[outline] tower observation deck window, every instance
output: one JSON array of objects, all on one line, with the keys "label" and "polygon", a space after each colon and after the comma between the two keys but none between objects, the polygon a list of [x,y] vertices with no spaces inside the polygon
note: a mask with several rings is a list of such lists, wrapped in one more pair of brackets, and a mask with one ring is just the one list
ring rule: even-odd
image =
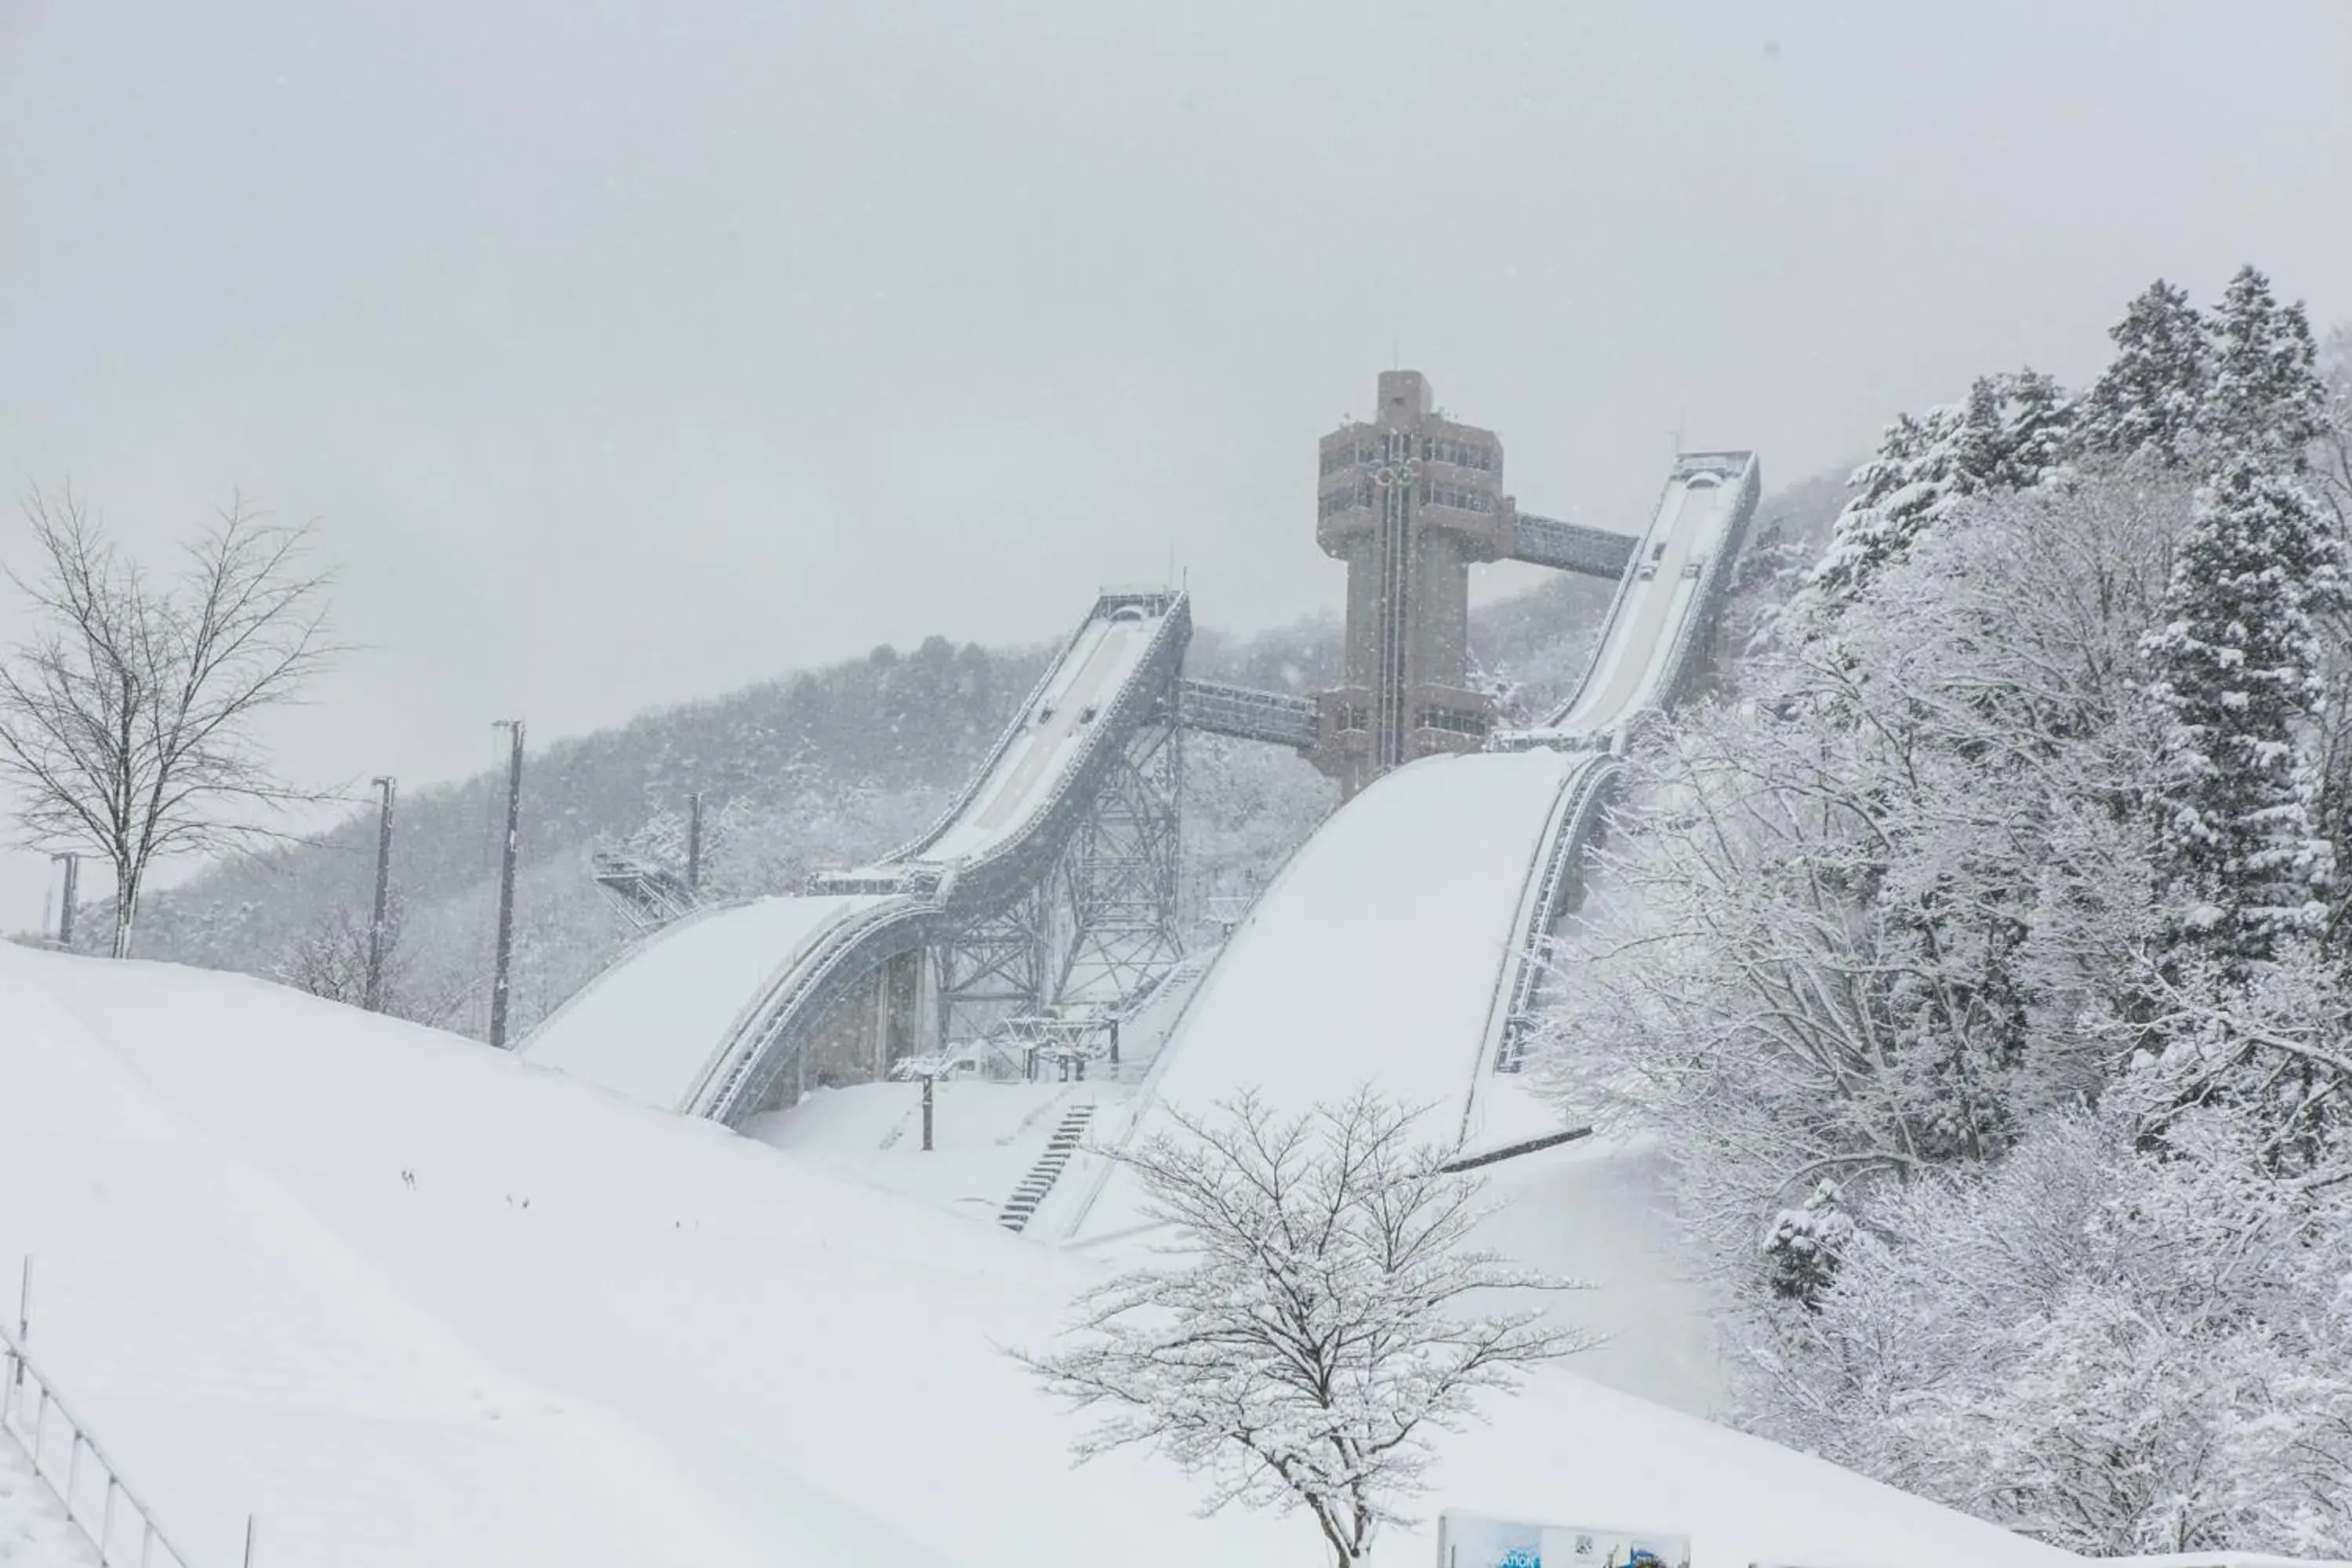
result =
[{"label": "tower observation deck window", "polygon": [[1494,511],[1496,503],[1493,497],[1486,493],[1437,483],[1427,485],[1424,499],[1426,503],[1470,512],[1483,513]]},{"label": "tower observation deck window", "polygon": [[1494,449],[1473,443],[1462,442],[1442,437],[1424,437],[1421,443],[1423,458],[1477,471],[1492,471],[1496,465]]},{"label": "tower observation deck window", "polygon": [[1475,712],[1433,706],[1419,709],[1416,717],[1416,728],[1475,737],[1484,736],[1486,727],[1481,715]]},{"label": "tower observation deck window", "polygon": [[1361,504],[1369,504],[1370,498],[1364,488],[1360,485],[1322,494],[1318,501],[1318,518],[1326,518]]}]

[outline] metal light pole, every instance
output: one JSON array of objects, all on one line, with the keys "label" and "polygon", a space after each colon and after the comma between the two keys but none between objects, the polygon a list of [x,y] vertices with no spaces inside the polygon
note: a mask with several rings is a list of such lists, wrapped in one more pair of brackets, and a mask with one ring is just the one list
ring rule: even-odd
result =
[{"label": "metal light pole", "polygon": [[394,828],[394,813],[396,780],[391,775],[378,775],[371,783],[381,791],[379,827],[373,899],[362,1008],[372,1012],[383,1010],[382,983],[388,909],[389,867]]},{"label": "metal light pole", "polygon": [[62,863],[64,869],[58,923],[58,942],[60,948],[69,950],[71,946],[75,909],[78,899],[78,878],[79,856],[72,851],[52,855],[53,863]]},{"label": "metal light pole", "polygon": [[687,881],[690,892],[698,893],[703,829],[703,794],[696,791],[689,797],[689,825],[687,868]]},{"label": "metal light pole", "polygon": [[519,835],[520,792],[524,742],[524,722],[519,719],[495,721],[494,728],[508,728],[511,734],[505,835],[502,851],[488,1043],[495,1048],[505,1048],[507,1037],[515,883]]}]

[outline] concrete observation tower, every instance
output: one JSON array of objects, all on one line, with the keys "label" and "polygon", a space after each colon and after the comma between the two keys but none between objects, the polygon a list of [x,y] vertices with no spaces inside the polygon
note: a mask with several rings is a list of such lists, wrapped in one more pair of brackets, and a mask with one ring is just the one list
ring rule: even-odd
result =
[{"label": "concrete observation tower", "polygon": [[1325,552],[1347,563],[1344,686],[1318,695],[1311,761],[1351,795],[1380,774],[1421,756],[1481,749],[1496,718],[1492,700],[1467,685],[1467,592],[1470,563],[1511,559],[1617,580],[1623,574],[1634,543],[1628,536],[1522,513],[1504,489],[1504,448],[1495,432],[1454,421],[1435,409],[1430,383],[1416,370],[1394,370],[1380,374],[1375,417],[1332,432],[1319,441],[1316,536]]}]

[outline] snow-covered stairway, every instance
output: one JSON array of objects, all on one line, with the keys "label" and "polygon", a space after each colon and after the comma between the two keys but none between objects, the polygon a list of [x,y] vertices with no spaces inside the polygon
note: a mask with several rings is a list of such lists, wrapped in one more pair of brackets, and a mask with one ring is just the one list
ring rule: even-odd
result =
[{"label": "snow-covered stairway", "polygon": [[1024,1229],[1078,1147],[1098,1107],[1092,1100],[1071,1106],[1056,1127],[1045,1149],[1001,1210],[997,1222],[1007,1229],[1017,1232]]}]

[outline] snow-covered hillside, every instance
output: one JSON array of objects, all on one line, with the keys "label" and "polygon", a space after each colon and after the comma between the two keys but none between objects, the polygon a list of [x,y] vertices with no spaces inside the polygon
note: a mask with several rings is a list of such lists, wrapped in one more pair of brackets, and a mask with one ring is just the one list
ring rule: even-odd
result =
[{"label": "snow-covered hillside", "polygon": [[[260,1519],[268,1564],[964,1563],[1290,1564],[1313,1560],[1308,1523],[1237,1514],[1197,1521],[1184,1480],[1141,1455],[1066,1472],[1073,1424],[1001,1350],[1044,1342],[1096,1264],[848,1181],[793,1152],[647,1110],[462,1040],[232,976],[0,949],[0,1259],[36,1256],[33,1348],[173,1530],[206,1563],[231,1563],[247,1513]],[[2073,1560],[1801,1457],[1593,1385],[1563,1369],[1486,1406],[1490,1422],[1445,1439],[1427,1506],[1688,1531],[1704,1563],[1764,1559],[1997,1567]],[[1425,1562],[1432,1540],[1423,1530],[1389,1534],[1376,1561]]]}]

